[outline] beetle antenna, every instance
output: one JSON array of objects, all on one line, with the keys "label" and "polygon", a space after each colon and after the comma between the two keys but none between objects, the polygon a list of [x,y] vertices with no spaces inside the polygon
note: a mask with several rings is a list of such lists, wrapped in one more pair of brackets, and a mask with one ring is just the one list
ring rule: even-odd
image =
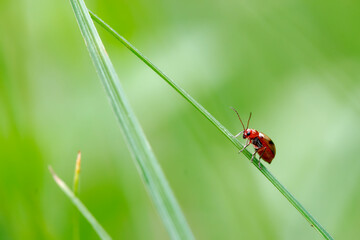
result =
[{"label": "beetle antenna", "polygon": [[230,108],[233,109],[236,113],[240,121],[241,122],[245,132],[245,130],[246,130],[242,121],[240,117],[238,112],[232,107]]},{"label": "beetle antenna", "polygon": [[250,111],[250,115],[247,123],[247,130],[249,126],[249,122],[251,118],[252,114]]}]

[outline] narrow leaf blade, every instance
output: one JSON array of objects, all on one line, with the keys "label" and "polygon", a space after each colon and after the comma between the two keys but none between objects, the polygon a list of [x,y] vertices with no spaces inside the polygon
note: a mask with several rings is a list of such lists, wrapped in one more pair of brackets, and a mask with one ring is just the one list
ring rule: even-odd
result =
[{"label": "narrow leaf blade", "polygon": [[93,23],[83,0],[70,0],[72,6],[82,34],[91,57],[95,66],[97,72],[105,88],[116,116],[135,160],[136,165],[151,197],[172,239],[194,239],[193,235],[164,175],[139,123],[133,112],[121,86],[117,75],[109,57],[106,52],[102,42]]},{"label": "narrow leaf blade", "polygon": [[[154,64],[139,51],[133,45],[101,19],[89,10],[91,16],[97,23],[111,34],[133,53],[142,61],[155,72],[173,88],[177,92],[183,97],[192,105],[206,118],[240,150],[245,146],[241,143],[213,116],[199,103],[189,94],[175,82],[163,72]],[[261,168],[259,168],[259,159],[254,158],[253,164],[279,191],[305,218],[325,239],[333,239],[332,237],[312,215],[307,211],[287,189],[279,182],[263,164],[261,164]],[[250,152],[246,148],[242,153],[250,160],[252,156]]]}]

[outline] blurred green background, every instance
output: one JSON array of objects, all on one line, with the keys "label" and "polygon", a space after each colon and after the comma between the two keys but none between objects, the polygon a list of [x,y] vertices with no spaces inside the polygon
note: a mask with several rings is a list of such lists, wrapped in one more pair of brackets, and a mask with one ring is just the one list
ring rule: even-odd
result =
[{"label": "blurred green background", "polygon": [[[184,88],[234,134],[241,130],[241,124],[229,106],[237,108],[244,120],[252,110],[253,116],[250,126],[269,135],[277,146],[277,156],[268,168],[336,239],[353,239],[360,235],[360,163],[359,159],[360,111],[360,3],[356,1],[300,1],[201,1],[87,0],[88,7],[106,21]],[[73,235],[73,216],[76,210],[55,184],[46,168],[49,164],[71,186],[77,150],[82,150],[82,170],[80,182],[80,198],[114,239],[169,239],[168,235],[143,185],[92,63],[74,17],[69,1],[2,0],[0,7],[0,239],[71,239]],[[197,239],[322,239],[319,235],[276,189],[248,161],[228,140],[190,105],[109,34],[97,26],[131,103],[193,231]],[[98,239],[96,234],[82,217],[80,223],[80,239]]]}]

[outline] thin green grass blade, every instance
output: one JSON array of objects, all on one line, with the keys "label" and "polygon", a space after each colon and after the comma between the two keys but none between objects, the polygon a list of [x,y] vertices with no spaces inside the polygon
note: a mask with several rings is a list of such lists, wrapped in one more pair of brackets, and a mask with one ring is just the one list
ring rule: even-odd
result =
[{"label": "thin green grass blade", "polygon": [[75,196],[79,195],[78,194],[79,184],[80,173],[81,161],[81,153],[79,150],[77,157],[75,167],[74,177],[73,184],[73,191]]},{"label": "thin green grass blade", "polygon": [[[201,113],[235,145],[238,149],[242,149],[243,145],[213,116],[199,103],[157,67],[129,42],[101,19],[93,13],[89,11],[93,20],[110,33],[131,51],[141,60],[154,71],[164,80],[176,91],[182,96]],[[269,171],[265,166],[261,164],[261,168],[258,167],[259,160],[254,158],[253,164],[288,200],[305,218],[325,239],[333,239],[332,237],[320,224],[296,199]],[[250,160],[252,155],[249,151],[245,149],[242,153]]]},{"label": "thin green grass blade", "polygon": [[111,238],[108,234],[98,222],[88,209],[85,206],[74,194],[70,189],[55,173],[49,165],[49,169],[55,181],[60,188],[71,201],[88,221],[99,236],[101,239],[106,240],[111,240]]},{"label": "thin green grass blade", "polygon": [[194,239],[193,235],[178,204],[150,146],[128,102],[111,61],[105,50],[102,42],[87,9],[83,0],[70,0],[73,9],[87,47],[96,69],[101,80],[110,99],[111,104],[122,129],[130,149],[134,157],[136,165],[139,171],[159,213],[172,239]]},{"label": "thin green grass blade", "polygon": [[[80,172],[81,162],[81,152],[79,151],[77,155],[77,159],[76,160],[74,176],[73,185],[73,192],[76,197],[78,197],[79,187]],[[80,238],[79,219],[79,213],[77,212],[75,212],[73,218],[73,239],[75,240],[79,240]]]}]

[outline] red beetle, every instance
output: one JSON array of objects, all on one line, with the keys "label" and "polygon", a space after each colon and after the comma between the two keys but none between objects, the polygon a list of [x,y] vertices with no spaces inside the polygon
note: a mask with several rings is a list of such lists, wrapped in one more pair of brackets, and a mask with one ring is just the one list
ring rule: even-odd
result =
[{"label": "red beetle", "polygon": [[236,113],[238,115],[239,119],[242,124],[244,130],[239,133],[235,136],[235,138],[241,135],[242,133],[243,139],[247,139],[246,142],[245,146],[239,151],[242,152],[248,145],[253,144],[255,151],[253,155],[252,154],[251,162],[253,162],[253,158],[254,158],[256,153],[258,153],[259,157],[259,168],[261,168],[260,161],[260,159],[262,159],[270,164],[275,156],[276,152],[276,149],[274,144],[272,140],[266,135],[265,134],[254,129],[249,129],[249,123],[251,116],[251,112],[248,120],[246,129],[237,111],[233,108],[232,108]]}]

